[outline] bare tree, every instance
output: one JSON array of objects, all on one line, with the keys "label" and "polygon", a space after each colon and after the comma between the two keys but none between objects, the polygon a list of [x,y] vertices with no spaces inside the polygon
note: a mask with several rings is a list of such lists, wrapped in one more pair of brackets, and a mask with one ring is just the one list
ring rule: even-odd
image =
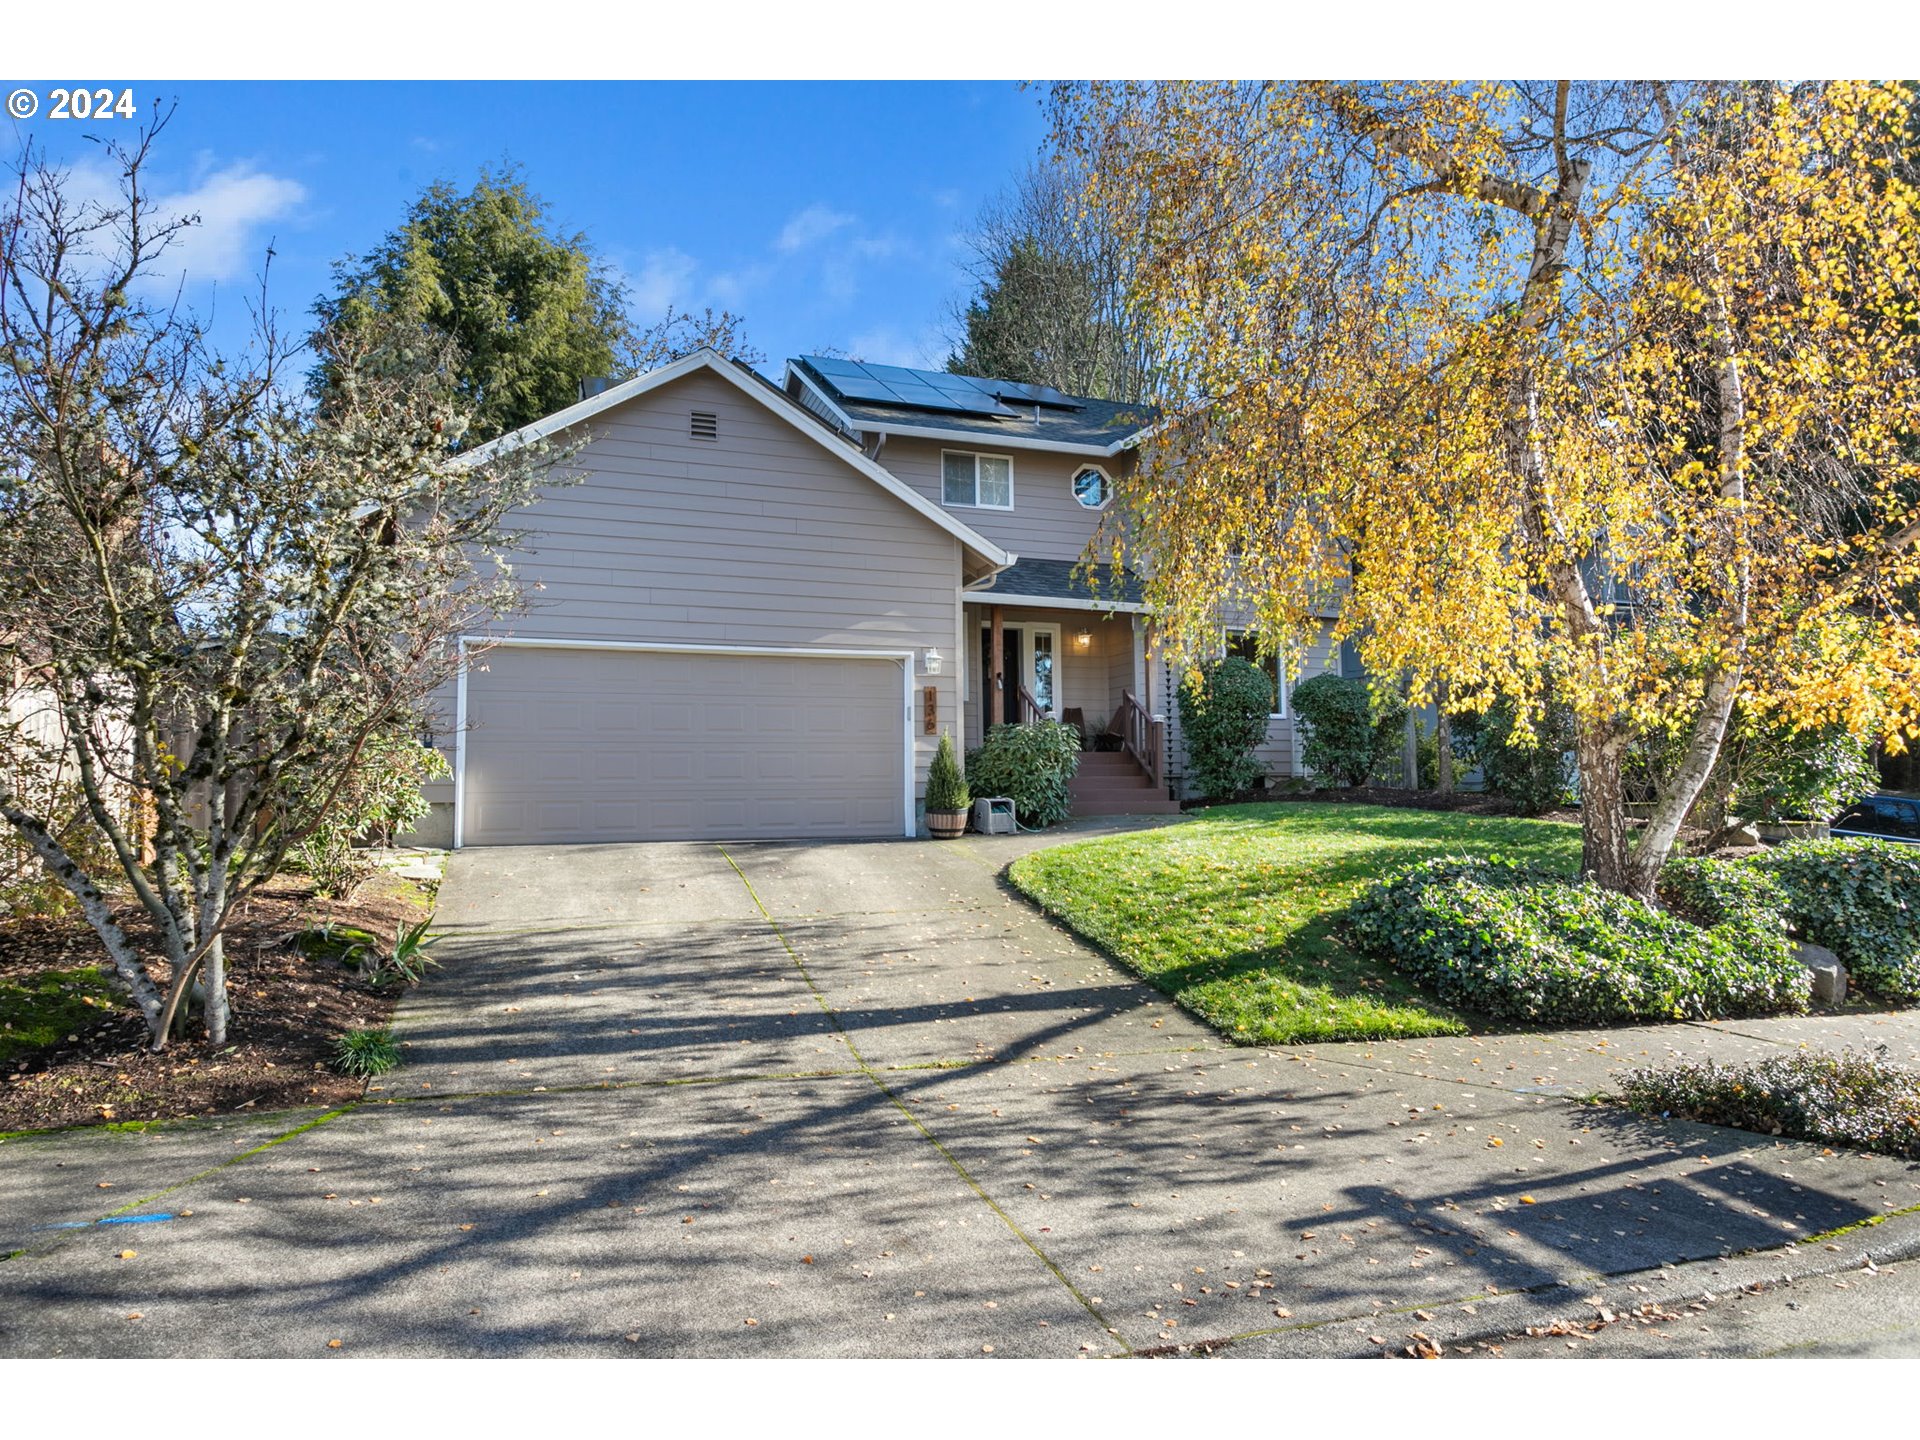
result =
[{"label": "bare tree", "polygon": [[222,359],[180,306],[151,301],[150,271],[188,220],[157,217],[142,181],[163,117],[130,142],[106,147],[122,177],[116,201],[76,200],[69,176],[30,150],[21,155],[0,246],[0,671],[22,678],[59,721],[34,733],[0,716],[0,743],[44,765],[71,765],[81,813],[53,814],[0,771],[0,813],[75,898],[160,1047],[198,974],[209,1041],[224,1044],[230,1019],[222,935],[238,901],[276,873],[288,849],[318,824],[375,737],[418,725],[434,691],[457,672],[456,637],[476,616],[516,605],[502,516],[533,498],[555,456],[535,448],[510,449],[480,468],[452,456],[462,431],[446,343],[419,326],[367,326],[320,336],[321,358],[340,380],[318,410],[303,397],[263,299],[255,344],[241,360]]},{"label": "bare tree", "polygon": [[1045,161],[1033,163],[1014,185],[984,208],[969,241],[971,253],[964,267],[976,290],[950,313],[951,370],[1055,387],[1068,393],[1131,403],[1144,399],[1150,387],[1150,359],[1141,328],[1132,323],[1127,306],[1134,249],[1124,241],[1120,225],[1105,215],[1087,212],[1082,199],[1085,177],[1068,165]]}]

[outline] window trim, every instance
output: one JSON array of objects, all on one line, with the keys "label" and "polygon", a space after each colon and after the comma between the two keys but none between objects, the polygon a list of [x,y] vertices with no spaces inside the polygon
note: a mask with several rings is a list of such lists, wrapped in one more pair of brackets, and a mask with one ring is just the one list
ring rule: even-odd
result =
[{"label": "window trim", "polygon": [[[1112,502],[1114,490],[1113,476],[1100,464],[1085,464],[1074,467],[1069,476],[1069,495],[1080,508],[1093,513],[1104,511]],[[1081,475],[1090,470],[1100,475],[1103,483],[1101,502],[1096,505],[1087,505],[1080,497],[1076,489],[1077,482]]]},{"label": "window trim", "polygon": [[[1276,651],[1271,660],[1273,670],[1269,677],[1273,682],[1275,695],[1275,708],[1268,712],[1268,718],[1272,720],[1288,718],[1287,695],[1285,690],[1284,667],[1280,654]],[[1238,637],[1251,636],[1256,633],[1252,627],[1225,627],[1222,631],[1222,656],[1231,655],[1231,641]]]},{"label": "window trim", "polygon": [[[1015,470],[1013,456],[994,452],[973,451],[942,448],[940,452],[940,503],[949,508],[969,508],[1011,512],[1015,507]],[[979,460],[989,458],[1005,461],[1007,468],[1008,502],[1004,505],[982,504],[979,499],[980,489]],[[945,463],[948,455],[968,457],[973,460],[973,500],[969,502],[951,501],[946,498]]]}]

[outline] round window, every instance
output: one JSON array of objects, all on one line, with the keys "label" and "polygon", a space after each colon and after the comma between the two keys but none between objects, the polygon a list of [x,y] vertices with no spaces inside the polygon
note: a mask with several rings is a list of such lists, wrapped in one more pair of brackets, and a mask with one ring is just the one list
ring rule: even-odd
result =
[{"label": "round window", "polygon": [[1075,474],[1072,483],[1073,495],[1081,506],[1092,509],[1102,508],[1109,499],[1109,480],[1102,471],[1093,467],[1088,467]]}]

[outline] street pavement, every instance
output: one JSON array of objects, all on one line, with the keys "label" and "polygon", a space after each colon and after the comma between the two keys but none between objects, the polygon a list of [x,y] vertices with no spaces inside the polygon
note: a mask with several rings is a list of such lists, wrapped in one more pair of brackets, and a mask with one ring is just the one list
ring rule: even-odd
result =
[{"label": "street pavement", "polygon": [[[1755,1057],[1804,1044],[1885,1044],[1904,1059],[1920,1054],[1920,1019],[1901,1013],[1265,1050],[1236,1048],[1034,912],[1000,876],[1015,854],[1107,825],[1048,835],[871,844],[626,846],[468,850],[453,858],[440,896],[441,969],[406,999],[396,1024],[407,1062],[344,1110],[0,1141],[0,1355],[1286,1356],[1550,1349],[1624,1347],[1628,1330],[1595,1317],[1689,1306],[1793,1279],[1796,1324],[1854,1336],[1852,1272],[1889,1274],[1920,1247],[1920,1170],[1891,1160],[1688,1124],[1644,1121],[1589,1101],[1620,1068],[1676,1057]],[[1740,1354],[1788,1333],[1719,1320],[1712,1342]],[[1912,1349],[1911,1325],[1870,1343]],[[1634,1320],[1634,1344],[1662,1339]]]}]

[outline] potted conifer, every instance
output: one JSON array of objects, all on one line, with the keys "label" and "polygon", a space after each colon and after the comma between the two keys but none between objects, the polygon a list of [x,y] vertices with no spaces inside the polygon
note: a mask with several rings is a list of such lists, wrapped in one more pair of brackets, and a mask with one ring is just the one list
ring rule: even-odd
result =
[{"label": "potted conifer", "polygon": [[970,790],[959,768],[949,733],[943,732],[938,749],[929,769],[926,791],[926,818],[930,836],[941,839],[958,838],[966,829],[971,798]]}]

